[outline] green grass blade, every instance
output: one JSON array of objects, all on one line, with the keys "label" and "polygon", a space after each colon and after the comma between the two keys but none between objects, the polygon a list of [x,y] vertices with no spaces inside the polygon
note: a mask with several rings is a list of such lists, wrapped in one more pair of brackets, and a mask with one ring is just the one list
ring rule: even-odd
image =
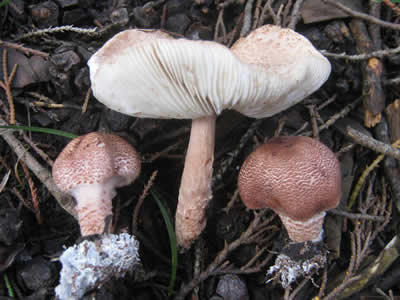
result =
[{"label": "green grass blade", "polygon": [[0,7],[1,7],[7,4],[10,0],[2,0],[4,1],[0,2]]},{"label": "green grass blade", "polygon": [[4,281],[8,292],[8,296],[11,298],[14,298],[15,296],[13,289],[6,273],[4,273],[3,276]]},{"label": "green grass blade", "polygon": [[168,290],[168,296],[172,295],[176,279],[178,259],[177,244],[174,228],[172,223],[171,218],[168,213],[161,200],[161,196],[153,187],[150,191],[157,204],[158,205],[164,220],[165,224],[166,224],[169,237],[171,253],[171,275],[170,282]]},{"label": "green grass blade", "polygon": [[22,126],[12,125],[8,125],[6,126],[0,126],[0,130],[2,128],[7,129],[22,130],[36,132],[45,133],[49,134],[56,135],[73,139],[77,137],[77,135],[67,132],[59,130],[46,128],[38,127]]}]

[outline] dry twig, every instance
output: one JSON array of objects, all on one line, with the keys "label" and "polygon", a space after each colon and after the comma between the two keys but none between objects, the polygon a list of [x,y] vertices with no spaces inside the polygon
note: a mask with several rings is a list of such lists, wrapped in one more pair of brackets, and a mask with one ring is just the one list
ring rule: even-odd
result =
[{"label": "dry twig", "polygon": [[6,94],[7,99],[9,104],[9,122],[11,125],[15,125],[15,112],[14,103],[11,91],[11,85],[14,77],[15,77],[17,69],[17,65],[16,64],[14,65],[10,75],[8,75],[7,56],[7,49],[3,49],[3,81],[0,80],[0,87],[2,87]]},{"label": "dry twig", "polygon": [[[173,300],[183,300],[185,297],[191,290],[210,276],[219,274],[227,272],[231,273],[233,272],[232,267],[226,260],[228,254],[235,250],[240,246],[244,244],[254,243],[258,243],[260,235],[259,233],[262,229],[269,230],[272,235],[276,232],[266,225],[270,224],[275,217],[274,215],[263,222],[262,223],[262,219],[265,214],[267,210],[265,210],[259,213],[255,213],[255,217],[249,225],[246,231],[242,233],[240,237],[228,244],[218,253],[213,262],[208,265],[205,270],[200,273],[197,277],[195,277],[189,282],[183,286]],[[254,271],[260,271],[257,267]],[[247,270],[242,270],[240,271],[244,272]]]},{"label": "dry twig", "polygon": [[47,57],[49,56],[49,54],[44,52],[26,47],[23,46],[23,45],[0,40],[0,46],[3,45],[6,47],[16,49],[16,50],[24,52],[26,55],[31,54],[38,56]]},{"label": "dry twig", "polygon": [[[54,197],[58,202],[62,208],[75,217],[76,217],[75,206],[73,199],[58,189],[53,180],[51,174],[48,169],[44,167],[26,150],[24,146],[12,133],[15,130],[4,129],[6,130],[1,131],[0,134],[7,143],[15,153],[21,161],[23,161],[27,166],[47,188]],[[0,125],[7,125],[7,124],[0,116]]]},{"label": "dry twig", "polygon": [[379,141],[360,132],[350,127],[347,127],[347,132],[354,142],[377,152],[392,156],[398,160],[400,160],[400,150],[388,144]]},{"label": "dry twig", "polygon": [[32,200],[32,205],[33,211],[37,220],[38,224],[42,224],[42,219],[40,211],[39,202],[39,200],[37,194],[37,190],[31,177],[28,169],[25,163],[22,162],[21,164],[23,168],[24,173],[27,179],[29,187],[31,192]]},{"label": "dry twig", "polygon": [[135,236],[137,232],[137,230],[138,218],[141,206],[142,206],[144,200],[147,196],[150,189],[153,185],[155,180],[158,173],[156,169],[152,174],[147,183],[142,193],[139,198],[135,207],[132,219],[132,232]]},{"label": "dry twig", "polygon": [[395,30],[400,30],[400,24],[390,23],[392,22],[387,22],[372,16],[364,13],[358,12],[334,0],[322,0],[322,1],[338,8],[342,10],[352,16],[375,24]]}]

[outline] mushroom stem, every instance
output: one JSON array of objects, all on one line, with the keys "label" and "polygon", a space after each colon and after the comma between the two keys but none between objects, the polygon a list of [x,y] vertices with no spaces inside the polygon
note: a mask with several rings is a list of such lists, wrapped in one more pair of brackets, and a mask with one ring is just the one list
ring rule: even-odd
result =
[{"label": "mushroom stem", "polygon": [[77,201],[76,209],[80,226],[82,236],[85,236],[97,234],[103,234],[106,228],[106,219],[112,215],[112,199],[116,194],[113,188],[110,189],[99,184],[100,185],[92,186],[88,185],[80,187],[73,193],[73,195]]},{"label": "mushroom stem", "polygon": [[291,218],[283,215],[279,215],[282,222],[288,233],[289,237],[293,242],[300,243],[307,241],[317,242],[321,241],[323,233],[323,226],[324,218],[326,214],[325,212],[322,212],[305,221],[298,221]]},{"label": "mushroom stem", "polygon": [[188,249],[196,238],[200,235],[206,224],[205,211],[208,203],[212,196],[211,186],[211,182],[213,170],[215,131],[216,115],[213,115],[192,120],[191,133],[184,166],[179,193],[175,224],[178,244],[183,248]]}]

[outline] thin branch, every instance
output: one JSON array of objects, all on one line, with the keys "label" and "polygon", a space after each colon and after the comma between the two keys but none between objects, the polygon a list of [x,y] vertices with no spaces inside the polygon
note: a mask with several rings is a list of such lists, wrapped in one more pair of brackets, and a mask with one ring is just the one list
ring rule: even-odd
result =
[{"label": "thin branch", "polygon": [[16,38],[15,41],[18,41],[34,37],[38,37],[42,36],[46,34],[59,33],[68,32],[72,32],[81,34],[85,34],[90,36],[94,36],[98,35],[97,28],[83,28],[75,27],[71,25],[64,25],[66,26],[53,27],[51,28],[41,29],[24,34]]},{"label": "thin branch", "polygon": [[290,21],[288,25],[288,28],[295,30],[295,28],[297,24],[300,17],[300,10],[302,6],[304,0],[297,0],[295,4],[294,5],[291,15]]},{"label": "thin branch", "polygon": [[244,12],[244,16],[243,23],[240,35],[242,37],[246,36],[250,30],[251,27],[252,13],[253,4],[254,0],[248,0],[246,4]]},{"label": "thin branch", "polygon": [[383,57],[395,54],[400,53],[400,46],[398,47],[389,49],[373,51],[373,52],[356,55],[350,55],[343,53],[332,53],[328,52],[325,50],[320,50],[320,51],[324,56],[339,59],[344,59],[348,60],[357,61],[366,60],[374,57],[383,58]]},{"label": "thin branch", "polygon": [[17,68],[17,64],[14,65],[10,75],[8,75],[7,56],[7,49],[3,49],[3,62],[2,60],[3,66],[2,64],[3,70],[3,81],[0,80],[0,87],[2,87],[6,94],[7,99],[9,104],[9,122],[11,125],[15,125],[15,112],[14,103],[11,91],[11,85],[14,78],[16,74]]},{"label": "thin branch", "polygon": [[156,169],[152,174],[145,187],[141,195],[140,196],[138,201],[135,207],[132,219],[132,232],[135,236],[137,232],[137,230],[138,218],[141,206],[142,206],[144,200],[148,194],[148,193],[150,189],[153,185],[155,180],[158,173],[158,172]]},{"label": "thin branch", "polygon": [[332,209],[327,212],[336,215],[342,216],[353,220],[366,220],[378,222],[383,222],[387,219],[385,217],[381,216],[379,216],[364,214],[350,213],[342,210],[336,209]]},{"label": "thin branch", "polygon": [[[64,193],[56,186],[48,169],[44,167],[26,150],[24,146],[12,133],[15,130],[4,129],[6,130],[0,131],[0,135],[5,140],[21,161],[23,161],[27,166],[47,188],[54,197],[58,202],[62,208],[64,208],[67,212],[76,217],[75,206],[73,199]],[[0,116],[0,125],[7,125],[7,124]]]},{"label": "thin branch", "polygon": [[390,23],[392,22],[387,22],[372,16],[364,13],[358,12],[334,0],[322,0],[322,1],[338,8],[342,10],[352,16],[381,26],[384,27],[390,28],[394,30],[400,30],[400,24]]},{"label": "thin branch", "polygon": [[400,150],[390,145],[379,141],[352,128],[348,126],[347,128],[347,132],[354,142],[368,148],[380,153],[382,153],[386,155],[389,155],[399,160],[400,160]]},{"label": "thin branch", "polygon": [[0,40],[0,46],[2,45],[9,48],[16,49],[16,50],[24,52],[26,54],[32,54],[37,56],[48,57],[49,55],[50,54],[41,51],[25,47],[23,45]]}]

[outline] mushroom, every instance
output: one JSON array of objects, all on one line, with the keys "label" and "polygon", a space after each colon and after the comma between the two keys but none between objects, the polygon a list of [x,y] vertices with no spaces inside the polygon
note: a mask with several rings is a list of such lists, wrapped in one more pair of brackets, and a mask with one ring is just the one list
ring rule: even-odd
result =
[{"label": "mushroom", "polygon": [[162,31],[131,29],[117,34],[92,56],[88,62],[93,93],[98,100],[110,108],[122,113],[138,117],[192,119],[191,133],[180,186],[175,225],[178,244],[187,249],[202,231],[206,224],[205,209],[212,196],[211,187],[212,169],[214,154],[215,124],[217,115],[225,109],[234,109],[250,117],[259,118],[271,116],[297,103],[320,87],[329,76],[331,67],[327,59],[320,54],[305,37],[289,29],[283,29],[277,26],[267,25],[252,32],[248,36],[237,41],[231,50],[215,42],[174,39]]},{"label": "mushroom", "polygon": [[239,193],[244,204],[250,209],[270,208],[278,214],[288,233],[291,242],[282,249],[273,266],[269,270],[266,276],[274,276],[270,280],[278,279],[285,289],[299,277],[312,275],[315,271],[326,264],[326,254],[322,245],[323,225],[326,210],[336,207],[339,203],[341,195],[341,174],[340,165],[335,155],[328,147],[316,140],[308,137],[298,136],[278,137],[272,138],[249,155],[241,168],[238,179]]},{"label": "mushroom", "polygon": [[107,229],[106,223],[111,220],[112,212],[112,199],[116,194],[115,189],[132,183],[140,173],[141,165],[140,157],[133,147],[127,142],[118,136],[99,132],[94,132],[76,138],[69,143],[58,156],[53,166],[52,174],[55,182],[61,190],[71,195],[75,198],[77,203],[76,208],[82,236],[101,234]]},{"label": "mushroom", "polygon": [[322,236],[325,211],[335,207],[339,204],[341,193],[341,174],[340,165],[334,153],[325,145],[314,139],[302,136],[294,136],[290,137],[278,137],[272,138],[249,155],[241,168],[238,179],[239,193],[244,204],[250,209],[271,208],[278,214],[288,233],[289,237],[293,242],[320,241]]}]

